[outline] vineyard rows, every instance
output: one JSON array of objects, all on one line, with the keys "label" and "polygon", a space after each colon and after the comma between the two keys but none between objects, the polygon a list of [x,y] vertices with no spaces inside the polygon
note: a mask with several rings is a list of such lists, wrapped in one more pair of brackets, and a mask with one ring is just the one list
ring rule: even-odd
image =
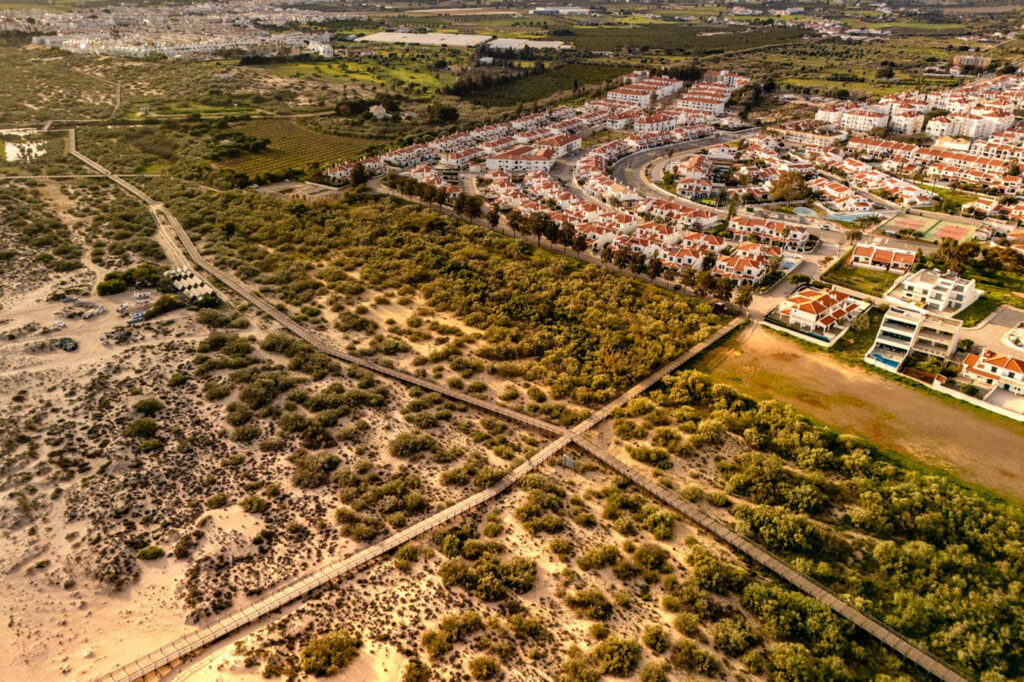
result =
[{"label": "vineyard rows", "polygon": [[281,172],[292,168],[303,169],[314,163],[327,165],[360,157],[366,149],[380,142],[372,138],[343,137],[331,135],[307,129],[289,119],[270,119],[244,122],[236,128],[249,135],[268,139],[270,143],[265,151],[225,161],[223,165],[233,170],[251,175]]}]

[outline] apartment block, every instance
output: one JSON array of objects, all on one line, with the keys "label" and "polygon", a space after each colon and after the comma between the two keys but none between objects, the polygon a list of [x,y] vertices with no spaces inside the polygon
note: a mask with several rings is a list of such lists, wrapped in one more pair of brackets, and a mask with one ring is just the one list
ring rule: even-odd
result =
[{"label": "apartment block", "polygon": [[866,358],[869,362],[874,361],[897,371],[906,358],[914,351],[948,360],[956,351],[963,322],[959,320],[911,309],[892,306],[885,313],[874,343]]}]

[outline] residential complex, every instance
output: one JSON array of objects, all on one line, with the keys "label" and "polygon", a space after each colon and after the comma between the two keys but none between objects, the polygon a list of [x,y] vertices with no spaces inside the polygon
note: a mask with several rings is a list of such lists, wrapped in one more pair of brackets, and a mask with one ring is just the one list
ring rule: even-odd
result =
[{"label": "residential complex", "polygon": [[845,331],[851,320],[867,308],[867,304],[861,300],[831,288],[822,288],[807,286],[799,289],[781,302],[768,319],[780,322],[788,327],[824,337],[830,340],[836,336],[838,332]]},{"label": "residential complex", "polygon": [[884,271],[905,273],[911,270],[916,260],[917,254],[912,251],[870,244],[860,243],[852,251],[848,263],[852,266]]}]

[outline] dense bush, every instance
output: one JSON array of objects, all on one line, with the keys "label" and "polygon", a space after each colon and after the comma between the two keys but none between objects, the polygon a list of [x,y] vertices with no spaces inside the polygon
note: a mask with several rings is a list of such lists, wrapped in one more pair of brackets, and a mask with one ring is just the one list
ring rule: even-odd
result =
[{"label": "dense bush", "polygon": [[613,605],[598,588],[588,588],[566,595],[565,602],[581,617],[593,620],[607,620],[613,612]]},{"label": "dense bush", "polygon": [[358,655],[362,642],[360,637],[345,630],[339,630],[314,638],[303,649],[300,657],[302,670],[306,673],[319,677],[335,675],[345,669],[352,660]]},{"label": "dense bush", "polygon": [[290,458],[295,467],[292,476],[292,483],[298,487],[310,489],[319,487],[327,483],[331,472],[339,467],[340,461],[337,455],[327,452],[311,453],[300,450],[293,454]]},{"label": "dense bush", "polygon": [[596,667],[601,673],[618,677],[629,677],[639,665],[641,658],[641,646],[635,641],[617,637],[609,637],[595,646],[591,651],[590,655]]}]

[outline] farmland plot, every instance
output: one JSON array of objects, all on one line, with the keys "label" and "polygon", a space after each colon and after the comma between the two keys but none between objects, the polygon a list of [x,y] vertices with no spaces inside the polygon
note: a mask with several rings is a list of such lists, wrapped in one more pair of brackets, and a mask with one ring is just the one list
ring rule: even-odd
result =
[{"label": "farmland plot", "polygon": [[251,120],[237,125],[238,129],[249,135],[269,139],[269,144],[264,152],[251,154],[224,162],[224,166],[236,171],[252,175],[281,172],[291,169],[303,169],[312,164],[327,165],[360,157],[364,151],[378,143],[378,139],[335,136],[310,130],[288,119]]}]

